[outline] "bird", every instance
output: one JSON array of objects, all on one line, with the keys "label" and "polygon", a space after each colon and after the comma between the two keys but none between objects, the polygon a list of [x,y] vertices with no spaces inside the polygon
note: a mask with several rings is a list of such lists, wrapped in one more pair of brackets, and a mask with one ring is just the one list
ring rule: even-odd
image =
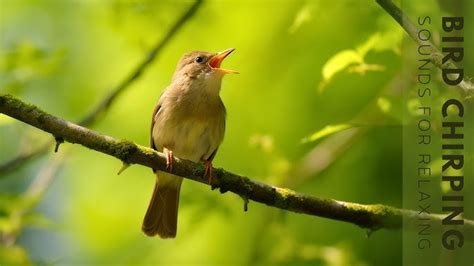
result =
[{"label": "bird", "polygon": [[[204,176],[208,178],[210,184],[212,180],[212,162],[224,137],[226,118],[226,109],[220,96],[222,78],[227,74],[239,73],[235,71],[221,68],[222,61],[236,49],[232,48],[216,53],[200,51],[194,51],[184,54],[179,61],[170,83],[159,98],[152,115],[150,138],[150,147],[164,153],[166,158],[168,172],[173,172],[173,156],[195,162],[203,162],[205,166]],[[152,169],[156,176],[156,181],[152,196],[143,221],[142,230],[147,236],[158,236],[163,239],[176,237],[179,199],[182,178],[167,172]]]}]

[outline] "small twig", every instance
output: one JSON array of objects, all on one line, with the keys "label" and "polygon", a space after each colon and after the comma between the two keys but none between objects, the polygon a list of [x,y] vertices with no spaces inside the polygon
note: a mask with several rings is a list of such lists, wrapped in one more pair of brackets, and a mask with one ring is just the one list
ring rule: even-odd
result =
[{"label": "small twig", "polygon": [[242,199],[244,202],[244,212],[247,212],[248,210],[248,205],[249,201],[248,197],[240,195]]},{"label": "small twig", "polygon": [[55,144],[56,142],[54,152],[57,153],[59,149],[59,147],[63,142],[64,144],[64,139],[61,137],[55,136]]},{"label": "small twig", "polygon": [[100,115],[103,112],[108,109],[115,99],[131,84],[141,76],[146,68],[154,61],[158,54],[169,42],[172,38],[182,27],[195,13],[200,5],[202,4],[203,0],[196,0],[188,9],[178,20],[171,28],[162,39],[158,41],[156,45],[149,51],[147,56],[145,56],[144,60],[139,64],[131,74],[127,77],[115,88],[100,102],[98,106],[91,111],[79,122],[80,125],[87,126],[91,125]]},{"label": "small twig", "polygon": [[[416,211],[400,209],[379,204],[369,205],[320,198],[299,193],[292,190],[269,185],[220,169],[213,168],[217,185],[221,191],[229,191],[254,201],[285,210],[337,220],[351,223],[367,229],[376,230],[383,228],[388,229],[402,229],[402,218],[409,224],[416,225],[419,217],[432,220],[434,225],[433,230],[440,229],[442,219],[442,215],[421,215]],[[169,173],[166,163],[166,156],[149,148],[141,146],[129,141],[112,138],[46,113],[35,106],[27,104],[9,95],[0,96],[0,112],[52,134],[60,136],[66,141],[80,144],[91,149],[113,156],[129,164],[138,164]],[[202,180],[203,171],[201,165],[190,161],[178,159],[174,162],[173,174],[208,185],[206,181]],[[465,239],[474,239],[474,221],[464,219],[464,227]]]},{"label": "small twig", "polygon": [[123,162],[122,161],[122,165],[121,169],[117,172],[117,175],[119,175],[124,172],[124,171],[130,167],[130,164]]},{"label": "small twig", "polygon": [[[430,57],[431,62],[435,65],[440,69],[447,68],[457,68],[453,62],[449,61],[444,64],[442,63],[443,54],[439,50],[432,42],[428,41],[423,41],[418,38],[418,34],[419,30],[409,17],[404,14],[403,11],[390,0],[375,0],[385,11],[391,15],[394,20],[403,28],[412,39],[421,45],[422,44],[431,46],[433,50]],[[464,90],[465,92],[468,91],[472,92],[474,89],[474,85],[469,77],[465,76],[465,77],[457,86]]]},{"label": "small twig", "polygon": [[7,246],[11,246],[15,244],[17,237],[21,231],[24,216],[30,212],[39,202],[53,180],[58,171],[61,169],[65,162],[64,157],[65,159],[64,152],[61,157],[56,156],[50,159],[51,160],[40,169],[27,189],[21,195],[27,204],[22,204],[17,208],[13,210],[9,216],[9,218],[12,222],[13,226],[12,230],[4,233],[2,237],[2,243]]},{"label": "small twig", "polygon": [[7,173],[13,170],[27,162],[28,162],[44,154],[50,150],[52,143],[53,142],[49,141],[48,142],[35,149],[31,150],[22,150],[19,154],[12,158],[7,160],[0,163],[0,178],[1,178],[8,176],[4,173]]}]

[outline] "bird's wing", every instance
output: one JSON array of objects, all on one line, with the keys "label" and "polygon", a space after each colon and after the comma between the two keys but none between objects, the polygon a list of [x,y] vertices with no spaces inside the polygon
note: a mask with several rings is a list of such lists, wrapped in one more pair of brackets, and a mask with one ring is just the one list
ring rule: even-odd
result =
[{"label": "bird's wing", "polygon": [[151,121],[150,134],[150,147],[154,149],[154,150],[158,150],[156,146],[155,145],[153,137],[153,130],[154,126],[159,114],[166,94],[168,90],[168,87],[165,89],[160,96],[158,101],[154,108]]},{"label": "bird's wing", "polygon": [[[156,146],[155,145],[153,135],[153,130],[157,116],[160,112],[159,112],[162,106],[162,98],[161,96],[153,111],[151,122],[150,133],[150,147],[155,150],[158,150]],[[153,167],[152,169],[155,174],[156,170],[155,167],[154,169]]]},{"label": "bird's wing", "polygon": [[218,150],[218,146],[207,159],[204,160],[207,161],[212,161],[214,158]]},{"label": "bird's wing", "polygon": [[222,116],[221,123],[219,123],[219,128],[220,134],[218,134],[218,139],[217,137],[218,142],[216,147],[208,157],[206,159],[205,157],[208,153],[209,151],[205,154],[201,160],[209,161],[213,162],[212,161],[214,158],[223,139],[225,131],[226,121],[226,110],[224,105],[221,100],[220,103],[220,104],[222,112],[221,111]]},{"label": "bird's wing", "polygon": [[150,134],[150,147],[154,149],[154,150],[158,150],[157,149],[154,142],[153,135],[153,128],[155,123],[156,117],[156,116],[159,112],[161,108],[161,98],[160,100],[156,105],[154,109],[151,121]]}]

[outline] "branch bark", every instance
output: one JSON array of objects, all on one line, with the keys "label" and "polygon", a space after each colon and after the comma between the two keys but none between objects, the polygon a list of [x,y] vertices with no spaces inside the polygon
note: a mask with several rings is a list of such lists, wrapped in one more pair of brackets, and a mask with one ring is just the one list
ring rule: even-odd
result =
[{"label": "branch bark", "polygon": [[[79,121],[79,124],[83,126],[90,126],[96,123],[118,97],[124,91],[140,77],[150,64],[154,61],[161,50],[169,43],[172,38],[186,23],[196,12],[203,2],[203,0],[196,0],[183,14],[168,31],[163,38],[160,39],[152,49],[148,52],[143,61],[138,64],[135,69],[105,96],[98,105],[91,110]],[[33,159],[37,158],[46,153],[52,146],[54,142],[48,142],[35,149],[20,151],[19,154],[12,158],[0,163],[0,174],[10,171],[21,165],[26,163]]]},{"label": "branch bark", "polygon": [[[420,31],[417,27],[403,11],[390,0],[376,0],[377,3],[402,27],[411,38],[419,44],[428,45],[432,48],[430,59],[432,63],[440,69],[447,68],[457,68],[455,64],[450,60],[443,64],[442,60],[444,56],[439,50],[432,42],[428,41],[421,41],[418,36]],[[469,80],[471,78],[465,77],[457,86],[464,90],[464,92],[472,93],[474,90],[474,84]]]},{"label": "branch bark", "polygon": [[[219,189],[221,193],[229,191],[239,195],[246,200],[254,201],[285,210],[347,222],[374,231],[382,228],[391,229],[402,229],[402,219],[416,227],[416,222],[420,217],[432,220],[434,224],[441,225],[442,215],[420,215],[416,212],[411,210],[405,210],[379,204],[367,205],[320,198],[303,194],[287,189],[269,185],[220,169],[214,169],[214,182],[211,187]],[[10,95],[0,95],[0,112],[21,121],[47,132],[68,142],[80,144],[91,149],[116,157],[126,164],[138,164],[168,172],[166,165],[166,157],[161,153],[126,140],[120,140],[99,133],[47,113],[33,105],[27,104]],[[202,183],[207,185],[207,178],[203,178],[204,168],[201,164],[175,158],[172,173],[179,176]],[[465,235],[467,239],[474,239],[474,221],[464,220]]]}]

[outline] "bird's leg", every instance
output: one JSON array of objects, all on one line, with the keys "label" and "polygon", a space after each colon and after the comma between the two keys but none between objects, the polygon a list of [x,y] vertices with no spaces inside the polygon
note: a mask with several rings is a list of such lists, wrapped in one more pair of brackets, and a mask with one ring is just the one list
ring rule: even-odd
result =
[{"label": "bird's leg", "polygon": [[204,162],[205,168],[204,177],[207,177],[208,179],[209,184],[212,184],[213,176],[212,177],[213,171],[212,161],[210,160],[205,160]]},{"label": "bird's leg", "polygon": [[168,148],[163,148],[163,152],[166,156],[166,166],[169,171],[172,172],[173,166],[173,159],[174,161],[173,153],[172,151],[167,149]]}]

